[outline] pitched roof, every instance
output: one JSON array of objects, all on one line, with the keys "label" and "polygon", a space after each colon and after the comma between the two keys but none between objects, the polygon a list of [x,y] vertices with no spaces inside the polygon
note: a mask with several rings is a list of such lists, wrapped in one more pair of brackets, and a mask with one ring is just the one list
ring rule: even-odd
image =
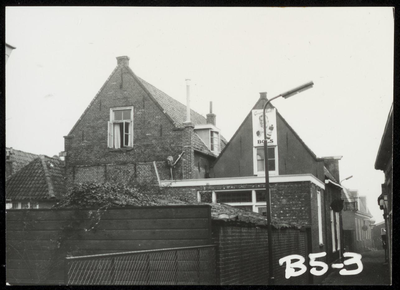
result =
[{"label": "pitched roof", "polygon": [[[229,142],[227,142],[224,138],[224,145],[222,149],[221,147],[221,151],[215,163],[216,164],[221,157],[222,159],[223,152],[229,145],[230,143],[234,138],[239,133],[246,122],[249,117],[250,119],[253,110],[260,108],[260,104],[265,102],[265,100],[260,98],[259,98],[248,114],[244,119],[231,138]],[[309,153],[315,160],[322,160],[316,156],[316,155],[306,144],[300,137],[297,133],[282,116],[276,108],[277,107],[274,107],[272,103],[268,103],[268,108],[272,108],[276,109],[276,113],[279,117],[291,131],[294,135]]]},{"label": "pitched roof", "polygon": [[375,163],[375,169],[380,170],[385,170],[388,163],[393,157],[393,122],[393,103],[392,103],[386,123],[377,155]]},{"label": "pitched roof", "polygon": [[6,199],[23,200],[40,200],[58,198],[65,194],[66,190],[64,178],[63,162],[58,159],[41,155],[35,159],[15,174],[7,181],[6,188]]},{"label": "pitched roof", "polygon": [[[186,120],[186,106],[181,103],[155,87],[139,77],[136,76],[138,80],[142,83],[154,98],[161,106],[165,111],[163,112],[170,116],[170,118],[174,121],[174,125],[178,127],[183,127],[183,124]],[[206,118],[198,113],[191,109],[191,121],[194,125],[207,124]]]},{"label": "pitched roof", "polygon": [[[148,94],[150,98],[154,100],[167,117],[169,118],[176,128],[184,128],[183,124],[186,120],[186,106],[149,83],[136,75],[129,66],[117,65],[102,87],[81,116],[71,130],[69,134],[71,133],[94,102],[95,101],[106,84],[119,69],[123,69],[127,72],[132,75],[133,78],[139,82]],[[205,154],[216,157],[216,155],[211,152],[204,142],[197,142],[201,138],[195,134],[195,150],[196,150]],[[205,117],[191,109],[191,122],[195,125],[207,124],[207,121]],[[226,139],[221,135],[221,148],[224,148],[227,143]]]},{"label": "pitched roof", "polygon": [[194,150],[195,150],[204,154],[216,157],[218,156],[212,152],[204,142],[197,134],[198,133],[194,133],[193,137],[193,146]]},{"label": "pitched roof", "polygon": [[6,149],[6,160],[8,160],[12,161],[13,165],[12,166],[12,170],[11,175],[16,173],[17,172],[32,161],[33,160],[38,157],[38,155],[31,153],[26,152],[19,150],[14,149],[10,147]]}]

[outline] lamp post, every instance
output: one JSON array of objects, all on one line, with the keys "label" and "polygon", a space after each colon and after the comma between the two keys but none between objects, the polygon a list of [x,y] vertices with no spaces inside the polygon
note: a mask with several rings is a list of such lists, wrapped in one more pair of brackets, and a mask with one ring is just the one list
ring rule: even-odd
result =
[{"label": "lamp post", "polygon": [[342,182],[350,179],[354,176],[352,175],[350,176],[349,176],[346,178],[341,180],[340,183],[342,183]]},{"label": "lamp post", "polygon": [[272,255],[272,250],[273,245],[272,240],[272,230],[271,223],[272,219],[271,208],[271,196],[269,188],[269,180],[268,157],[268,146],[266,122],[266,116],[265,114],[267,105],[273,100],[282,97],[286,99],[305,90],[312,88],[314,84],[312,81],[307,83],[272,98],[265,103],[263,109],[263,119],[264,141],[264,166],[265,174],[266,196],[267,217],[268,235],[268,249],[269,271],[269,285],[274,285],[274,273]]}]

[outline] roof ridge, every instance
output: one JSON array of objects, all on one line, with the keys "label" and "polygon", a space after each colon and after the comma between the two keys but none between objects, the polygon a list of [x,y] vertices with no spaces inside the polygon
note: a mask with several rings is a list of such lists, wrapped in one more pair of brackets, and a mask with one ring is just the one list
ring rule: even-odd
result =
[{"label": "roof ridge", "polygon": [[136,75],[130,67],[125,67],[127,68],[129,73],[133,76],[142,88],[153,101],[162,111],[176,128],[177,126],[172,117],[167,113],[165,109],[153,95],[147,88],[145,84],[144,83],[148,84],[149,85],[162,92],[162,91],[156,88],[152,85],[147,82]]},{"label": "roof ridge", "polygon": [[44,172],[45,177],[49,192],[50,197],[54,198],[55,196],[54,191],[54,187],[51,179],[51,175],[47,167],[46,160],[44,159],[48,156],[42,155],[39,156],[39,157],[41,161]]},{"label": "roof ridge", "polygon": [[[163,94],[163,96],[168,98],[169,100],[167,101],[171,101],[174,102],[178,105],[186,108],[186,105],[175,99],[163,91],[138,76],[135,75],[138,80],[146,87],[146,85],[150,86],[153,89]],[[204,123],[206,123],[206,117],[205,117],[201,114],[191,108],[190,109],[191,113],[195,118],[199,118],[203,119]],[[163,109],[165,114],[169,115],[168,112],[165,111],[166,107],[165,109],[162,104],[159,103],[159,101],[153,96],[156,101],[156,102],[160,104],[160,105]],[[152,95],[150,91],[146,88],[147,91]],[[197,122],[193,122],[193,120],[190,120],[196,125]],[[176,124],[181,126],[183,124]],[[171,117],[170,115],[171,119],[174,119]]]}]

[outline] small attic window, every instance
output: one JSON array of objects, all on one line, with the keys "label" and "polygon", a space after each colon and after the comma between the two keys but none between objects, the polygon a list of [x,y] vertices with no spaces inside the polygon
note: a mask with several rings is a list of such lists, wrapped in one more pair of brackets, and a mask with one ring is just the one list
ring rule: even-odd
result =
[{"label": "small attic window", "polygon": [[133,147],[133,107],[123,107],[121,108],[114,108],[110,109],[110,120],[108,123],[108,147],[116,149],[128,147]]},{"label": "small attic window", "polygon": [[219,132],[215,131],[210,131],[210,150],[218,153],[220,150],[220,137]]}]

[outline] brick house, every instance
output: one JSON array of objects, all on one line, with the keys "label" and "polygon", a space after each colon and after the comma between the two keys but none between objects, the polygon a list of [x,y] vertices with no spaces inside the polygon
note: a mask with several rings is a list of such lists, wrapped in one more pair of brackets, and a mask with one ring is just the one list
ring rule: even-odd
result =
[{"label": "brick house", "polygon": [[89,181],[127,183],[156,183],[158,179],[168,180],[173,179],[188,179],[203,178],[209,176],[210,166],[226,143],[219,130],[215,125],[215,114],[209,113],[206,118],[192,110],[188,113],[186,107],[149,83],[135,75],[129,66],[129,58],[125,56],[117,57],[117,66],[69,133],[65,138],[65,148],[66,174],[69,187],[73,183]]},{"label": "brick house", "polygon": [[382,236],[386,235],[386,226],[384,221],[380,222],[375,224],[374,225],[371,231],[373,248],[380,250],[384,249],[382,240]]},{"label": "brick house", "polygon": [[352,252],[361,253],[367,251],[373,247],[373,240],[371,232],[374,221],[370,212],[367,206],[367,200],[365,196],[360,196],[357,190],[350,190],[343,187],[344,206],[342,214],[343,226],[343,240],[345,249]]},{"label": "brick house", "polygon": [[9,177],[6,184],[6,209],[35,209],[50,208],[57,202],[60,197],[66,193],[63,162],[58,158],[52,158],[47,156],[39,155],[16,173]]},{"label": "brick house", "polygon": [[[341,157],[330,157],[318,158],[284,119],[272,105],[267,108],[268,129],[267,136],[270,136],[268,147],[269,152],[270,188],[272,195],[272,217],[283,222],[302,224],[310,234],[310,253],[326,252],[325,262],[330,263],[339,258],[341,249],[341,186],[339,182],[339,169],[338,162]],[[225,203],[238,208],[261,213],[266,212],[265,197],[265,183],[264,158],[260,118],[263,106],[267,100],[266,93],[261,93],[260,98],[240,126],[234,135],[215,161],[211,169],[209,179],[166,181],[162,181],[162,185],[168,190],[179,192],[187,191],[198,195],[198,200],[219,203]]]},{"label": "brick house", "polygon": [[[387,235],[387,245],[386,254],[389,262],[390,270],[390,275],[392,275],[392,244],[393,240],[392,236],[393,232],[393,103],[392,103],[382,136],[375,163],[375,170],[381,170],[384,174],[384,182],[382,185],[382,192],[378,199],[378,204],[383,212],[383,216],[385,220]],[[383,204],[380,204],[382,200]]]},{"label": "brick house", "polygon": [[342,156],[337,157],[324,157],[325,189],[325,200],[324,204],[325,220],[324,229],[325,227],[325,239],[327,247],[327,255],[326,260],[329,262],[333,262],[342,256],[343,250],[342,243],[343,245],[343,230],[342,213],[344,202],[341,197],[342,187],[339,181],[339,165],[338,163]]}]

